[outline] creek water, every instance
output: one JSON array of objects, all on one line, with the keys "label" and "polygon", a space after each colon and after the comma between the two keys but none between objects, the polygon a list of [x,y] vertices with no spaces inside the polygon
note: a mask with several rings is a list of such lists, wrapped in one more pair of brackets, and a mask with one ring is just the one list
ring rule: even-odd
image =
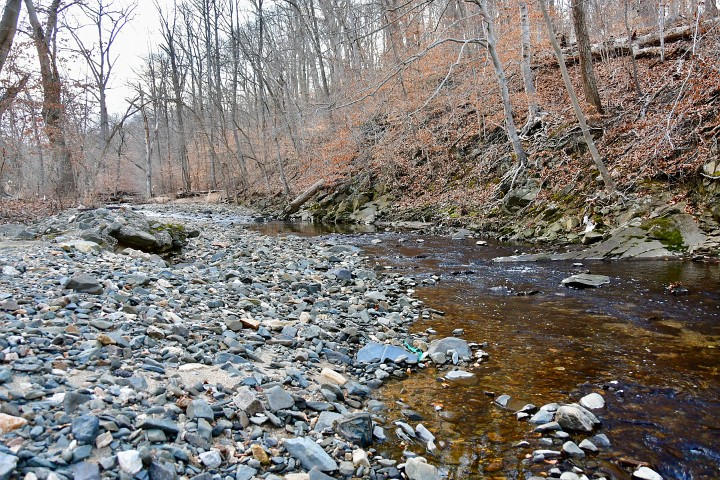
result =
[{"label": "creek water", "polygon": [[[423,423],[445,446],[432,456],[419,445],[406,446],[393,439],[377,449],[401,454],[404,447],[424,455],[453,479],[478,478],[521,478],[549,471],[549,464],[533,464],[525,458],[533,449],[512,446],[522,440],[537,441],[531,425],[516,420],[513,409],[528,403],[573,402],[589,392],[600,392],[608,403],[598,416],[613,446],[583,460],[593,473],[616,479],[630,479],[632,460],[646,462],[666,479],[716,479],[720,477],[720,273],[718,265],[675,261],[574,262],[494,263],[492,258],[514,254],[521,246],[492,244],[479,247],[474,239],[454,240],[447,237],[417,235],[413,233],[331,233],[332,240],[361,246],[372,263],[420,279],[414,296],[445,315],[432,314],[414,323],[413,332],[436,331],[432,338],[451,336],[454,329],[464,328],[463,338],[470,342],[487,342],[488,361],[469,369],[480,378],[476,386],[452,386],[438,378],[447,372],[430,366],[411,375],[408,379],[389,382],[379,390],[378,395],[390,408],[389,421],[402,419],[401,409],[412,409],[424,417]],[[559,286],[562,279],[572,274],[587,271],[612,277],[610,284],[597,289],[575,290]],[[329,235],[314,225],[268,224],[259,228],[269,234]],[[510,409],[501,408],[493,402],[492,395],[511,395]],[[665,287],[681,282],[688,293],[673,296]],[[570,468],[571,460],[560,460],[559,465]]]}]

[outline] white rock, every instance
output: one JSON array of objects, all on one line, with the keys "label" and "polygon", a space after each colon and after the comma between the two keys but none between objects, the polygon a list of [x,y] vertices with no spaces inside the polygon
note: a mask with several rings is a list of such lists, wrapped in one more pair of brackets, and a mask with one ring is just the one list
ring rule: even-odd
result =
[{"label": "white rock", "polygon": [[426,459],[419,457],[411,458],[405,463],[405,472],[409,480],[439,480],[440,478],[438,471],[436,467],[427,463]]},{"label": "white rock", "polygon": [[604,398],[600,394],[596,393],[590,393],[582,398],[579,403],[584,407],[591,410],[599,409],[604,408],[605,404]]},{"label": "white rock", "polygon": [[370,467],[370,463],[369,461],[367,452],[362,449],[357,449],[352,452],[352,456],[353,466],[357,468],[358,467],[362,466],[366,467]]},{"label": "white rock", "polygon": [[307,473],[291,473],[284,476],[284,480],[309,480],[309,474]]},{"label": "white rock", "polygon": [[637,469],[633,474],[633,478],[644,480],[663,480],[662,476],[653,470],[647,467],[643,466]]},{"label": "white rock", "polygon": [[122,471],[129,475],[133,476],[142,470],[143,466],[140,454],[137,450],[129,450],[127,451],[118,452],[117,457],[119,465]]},{"label": "white rock", "polygon": [[346,383],[347,379],[343,375],[328,368],[323,368],[320,373],[320,376],[329,381],[338,385],[342,385]]}]

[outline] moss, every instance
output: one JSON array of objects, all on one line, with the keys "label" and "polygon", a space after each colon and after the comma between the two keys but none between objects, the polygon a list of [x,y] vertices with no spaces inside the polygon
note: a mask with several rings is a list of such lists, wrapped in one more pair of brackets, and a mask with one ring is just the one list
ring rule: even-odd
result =
[{"label": "moss", "polygon": [[671,251],[681,251],[685,250],[684,240],[680,231],[672,220],[672,219],[665,217],[646,220],[641,224],[641,228],[647,231],[648,237],[659,241]]}]

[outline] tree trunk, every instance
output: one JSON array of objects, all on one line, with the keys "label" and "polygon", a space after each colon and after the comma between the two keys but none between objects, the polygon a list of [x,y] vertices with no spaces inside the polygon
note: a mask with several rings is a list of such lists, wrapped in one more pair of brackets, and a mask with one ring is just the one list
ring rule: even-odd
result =
[{"label": "tree trunk", "polygon": [[526,127],[529,131],[531,125],[535,125],[540,110],[531,67],[530,30],[529,15],[526,1],[521,1],[519,7],[520,11],[521,29],[521,53],[522,57],[520,62],[524,85],[525,92],[527,96],[528,104],[528,116],[526,126],[523,130],[524,135]]},{"label": "tree trunk", "polygon": [[64,127],[65,111],[62,101],[62,87],[55,56],[50,48],[50,41],[57,28],[57,17],[60,6],[60,0],[54,0],[48,8],[48,17],[45,31],[40,23],[32,0],[25,0],[26,6],[40,65],[43,94],[42,114],[45,124],[45,129],[52,151],[53,159],[58,170],[58,182],[55,192],[59,199],[65,198],[73,201],[77,199],[77,185],[70,151],[67,146]]},{"label": "tree trunk", "polygon": [[483,25],[483,29],[486,36],[486,46],[493,64],[499,87],[503,104],[505,120],[508,138],[512,145],[515,155],[517,163],[524,166],[526,163],[526,156],[518,135],[514,121],[507,81],[502,64],[496,49],[497,42],[492,21],[486,5],[486,0],[474,0],[474,3],[479,6]]},{"label": "tree trunk", "polygon": [[585,140],[591,153],[594,162],[603,179],[606,189],[612,193],[616,192],[616,186],[603,161],[600,156],[588,127],[587,123],[574,90],[569,74],[566,67],[561,49],[557,41],[555,32],[545,4],[545,0],[539,0],[548,35],[560,67],[564,83],[583,134]]},{"label": "tree trunk", "polygon": [[3,67],[13,43],[15,34],[17,29],[17,24],[22,2],[22,0],[7,0],[4,10],[2,18],[0,21],[0,72],[2,71]]},{"label": "tree trunk", "polygon": [[588,30],[585,15],[585,0],[573,0],[571,4],[573,22],[579,54],[581,73],[583,88],[587,101],[593,106],[598,113],[602,114],[604,111],[601,103],[593,68],[592,57]]}]

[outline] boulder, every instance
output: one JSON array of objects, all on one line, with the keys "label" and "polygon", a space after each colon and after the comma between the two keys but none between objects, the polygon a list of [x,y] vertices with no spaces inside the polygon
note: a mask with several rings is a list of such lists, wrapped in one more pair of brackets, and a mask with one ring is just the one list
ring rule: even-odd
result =
[{"label": "boulder", "polygon": [[460,358],[471,358],[472,353],[468,342],[462,339],[454,337],[448,337],[441,339],[432,341],[429,346],[428,355],[431,355],[437,352],[445,353],[445,355],[452,356],[447,352],[456,351]]},{"label": "boulder", "polygon": [[591,410],[600,409],[604,408],[605,404],[605,401],[601,394],[596,393],[592,393],[583,397],[580,401],[580,405],[586,408]]},{"label": "boulder", "polygon": [[564,430],[590,432],[601,422],[593,414],[583,407],[576,404],[571,405],[561,406],[555,413],[555,420]]}]

